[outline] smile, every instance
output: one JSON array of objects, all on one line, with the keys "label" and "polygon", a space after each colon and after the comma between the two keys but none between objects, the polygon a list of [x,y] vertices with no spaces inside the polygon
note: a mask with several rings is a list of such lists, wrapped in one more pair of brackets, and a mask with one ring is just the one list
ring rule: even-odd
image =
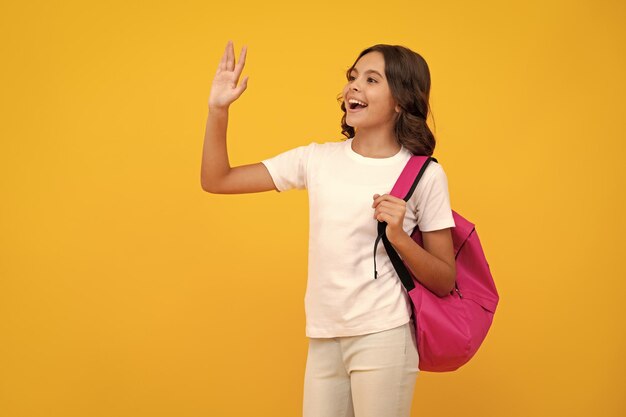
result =
[{"label": "smile", "polygon": [[353,109],[348,106],[346,109],[348,113],[354,113],[363,111],[366,107],[358,107],[354,109]]}]

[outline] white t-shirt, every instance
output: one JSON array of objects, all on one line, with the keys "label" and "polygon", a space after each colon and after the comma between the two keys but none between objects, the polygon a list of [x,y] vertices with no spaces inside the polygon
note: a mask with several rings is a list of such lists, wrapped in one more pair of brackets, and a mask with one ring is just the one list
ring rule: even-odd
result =
[{"label": "white t-shirt", "polygon": [[[294,148],[262,161],[267,168],[279,192],[295,189],[307,189],[309,196],[309,232],[308,277],[305,297],[306,337],[337,337],[358,335],[382,331],[405,324],[410,320],[411,311],[410,300],[380,240],[377,247],[376,262],[378,277],[374,280],[374,245],[378,232],[378,221],[374,218],[373,195],[389,193],[412,154],[404,145],[396,155],[386,158],[366,158],[352,150],[352,138],[338,142],[312,143]],[[455,226],[449,199],[447,177],[441,165],[432,161],[427,167],[407,205],[403,228],[410,235],[417,222],[421,231],[431,231]]]}]

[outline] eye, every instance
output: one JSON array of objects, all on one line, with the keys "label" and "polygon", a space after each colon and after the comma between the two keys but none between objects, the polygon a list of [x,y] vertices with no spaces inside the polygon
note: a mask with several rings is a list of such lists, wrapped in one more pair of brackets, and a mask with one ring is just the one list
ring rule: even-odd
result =
[{"label": "eye", "polygon": [[[350,81],[354,79],[355,77],[350,75],[349,77],[348,75],[348,80]],[[373,78],[369,77],[371,78],[368,78],[368,81],[373,80],[371,81],[377,82],[377,80]]]}]

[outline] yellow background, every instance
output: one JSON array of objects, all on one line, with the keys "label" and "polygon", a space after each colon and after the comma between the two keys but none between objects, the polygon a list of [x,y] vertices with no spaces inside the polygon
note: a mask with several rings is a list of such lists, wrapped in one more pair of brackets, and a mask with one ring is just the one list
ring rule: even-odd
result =
[{"label": "yellow background", "polygon": [[624,237],[626,52],[626,7],[622,1],[581,1],[453,2],[448,1],[260,2],[52,2],[14,2],[1,6],[2,67],[0,181],[0,416],[38,416],[299,416],[307,342],[304,332],[308,218],[306,191],[212,196],[201,189],[199,172],[210,85],[228,38],[234,40],[236,57],[244,43],[249,49],[244,75],[250,75],[248,88],[230,110],[228,145],[231,166],[253,163],[299,145],[341,139],[337,96],[345,82],[344,72],[361,50],[375,43],[402,44],[424,55],[431,69],[437,157],[448,175],[452,208],[475,223],[502,298],[492,329],[476,357],[458,372],[443,374],[421,373],[416,383],[413,416],[625,416],[626,367]]}]

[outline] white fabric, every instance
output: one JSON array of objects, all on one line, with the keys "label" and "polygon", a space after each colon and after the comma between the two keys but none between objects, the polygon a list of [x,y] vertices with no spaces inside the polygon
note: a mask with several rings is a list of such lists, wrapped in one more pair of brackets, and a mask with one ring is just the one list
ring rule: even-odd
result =
[{"label": "white fabric", "polygon": [[[311,143],[288,150],[273,157],[261,161],[267,168],[279,192],[295,189],[307,189],[309,196],[309,234],[308,277],[305,297],[306,335],[310,337],[338,337],[358,335],[390,329],[408,323],[411,313],[410,301],[380,240],[377,248],[376,263],[378,278],[374,280],[374,245],[377,235],[377,221],[374,217],[373,195],[389,193],[412,154],[404,147],[394,156],[386,158],[369,158],[356,153],[352,148],[352,138],[338,142]],[[431,231],[455,226],[449,199],[447,177],[440,164],[431,161],[407,205],[403,228],[409,235],[418,223],[421,231]]]},{"label": "white fabric", "polygon": [[419,371],[419,353],[417,349],[414,322],[410,321],[403,325],[384,331],[357,336],[334,338],[309,338],[309,342],[304,380],[302,417],[410,417],[414,390]]}]

